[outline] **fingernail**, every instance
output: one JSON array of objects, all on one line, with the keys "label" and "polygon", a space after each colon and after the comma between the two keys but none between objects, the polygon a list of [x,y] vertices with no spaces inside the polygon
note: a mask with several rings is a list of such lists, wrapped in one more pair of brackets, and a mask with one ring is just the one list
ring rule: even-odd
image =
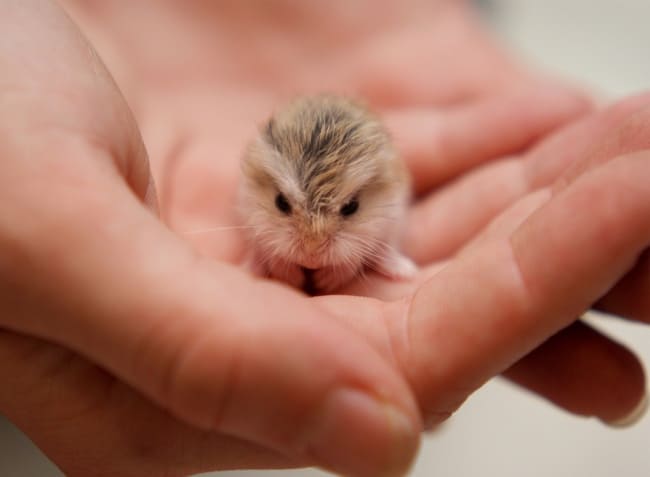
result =
[{"label": "fingernail", "polygon": [[633,410],[625,416],[621,418],[611,421],[602,421],[607,425],[611,427],[618,428],[625,428],[630,427],[637,423],[644,417],[648,410],[649,404],[648,393],[646,392],[643,396],[641,400]]},{"label": "fingernail", "polygon": [[416,423],[397,407],[372,397],[360,391],[351,389],[340,389],[332,393],[325,399],[317,425],[309,439],[308,447],[312,456],[323,466],[338,473],[348,476],[389,477],[406,475],[417,451],[419,436]]}]

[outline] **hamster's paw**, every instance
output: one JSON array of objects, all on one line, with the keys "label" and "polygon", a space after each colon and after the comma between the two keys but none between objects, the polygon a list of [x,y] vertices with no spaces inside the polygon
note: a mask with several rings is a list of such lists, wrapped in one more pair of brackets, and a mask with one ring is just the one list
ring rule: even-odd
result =
[{"label": "hamster's paw", "polygon": [[265,266],[264,267],[264,262],[254,255],[255,254],[249,253],[245,258],[242,265],[247,270],[252,274],[259,277],[268,277],[269,273]]},{"label": "hamster's paw", "polygon": [[312,277],[314,289],[319,293],[328,294],[335,292],[353,279],[358,274],[359,270],[346,268],[345,269],[334,267],[324,267],[314,271]]},{"label": "hamster's paw", "polygon": [[302,289],[305,284],[305,276],[302,268],[295,264],[282,263],[275,266],[269,273],[270,277],[286,283],[291,286],[298,289]]},{"label": "hamster's paw", "polygon": [[382,260],[377,262],[373,268],[381,274],[389,278],[397,280],[410,280],[418,273],[418,266],[409,258],[395,250],[391,250]]},{"label": "hamster's paw", "polygon": [[275,262],[274,267],[269,267],[267,263],[254,254],[250,254],[244,261],[243,266],[252,274],[259,277],[268,278],[283,282],[295,288],[302,289],[305,283],[305,277],[302,268],[296,265],[285,262]]}]

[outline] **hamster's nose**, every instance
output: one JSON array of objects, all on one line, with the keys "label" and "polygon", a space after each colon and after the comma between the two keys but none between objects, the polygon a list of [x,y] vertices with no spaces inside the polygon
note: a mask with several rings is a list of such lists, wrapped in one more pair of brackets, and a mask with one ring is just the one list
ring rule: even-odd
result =
[{"label": "hamster's nose", "polygon": [[310,235],[305,238],[304,242],[305,252],[312,254],[317,254],[322,251],[327,246],[328,238],[322,235]]},{"label": "hamster's nose", "polygon": [[319,253],[326,247],[330,237],[328,222],[320,215],[316,214],[311,216],[307,226],[304,230],[303,233],[305,248],[309,253]]}]

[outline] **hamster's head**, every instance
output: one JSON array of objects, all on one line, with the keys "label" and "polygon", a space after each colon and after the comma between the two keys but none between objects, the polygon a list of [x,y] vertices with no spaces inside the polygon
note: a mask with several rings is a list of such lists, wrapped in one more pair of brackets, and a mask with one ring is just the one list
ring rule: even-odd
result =
[{"label": "hamster's head", "polygon": [[296,101],[270,119],[262,129],[258,138],[249,146],[242,164],[244,178],[241,197],[241,211],[246,222],[251,228],[252,245],[270,266],[293,263],[312,270],[327,266],[358,268],[365,263],[370,264],[386,250],[398,220],[402,218],[409,194],[408,178],[402,163],[396,157],[383,126],[363,108],[341,98],[319,97]]}]

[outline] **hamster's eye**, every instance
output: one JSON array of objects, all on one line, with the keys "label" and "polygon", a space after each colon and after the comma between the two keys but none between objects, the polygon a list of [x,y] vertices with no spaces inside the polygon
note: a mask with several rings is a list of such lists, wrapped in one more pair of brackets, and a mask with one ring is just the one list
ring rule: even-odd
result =
[{"label": "hamster's eye", "polygon": [[356,198],[351,200],[347,203],[342,206],[340,210],[341,215],[347,217],[352,215],[357,212],[359,206],[359,202]]},{"label": "hamster's eye", "polygon": [[276,196],[275,203],[275,204],[278,210],[279,210],[286,215],[289,215],[291,212],[291,206],[285,196],[281,193],[280,193]]}]

